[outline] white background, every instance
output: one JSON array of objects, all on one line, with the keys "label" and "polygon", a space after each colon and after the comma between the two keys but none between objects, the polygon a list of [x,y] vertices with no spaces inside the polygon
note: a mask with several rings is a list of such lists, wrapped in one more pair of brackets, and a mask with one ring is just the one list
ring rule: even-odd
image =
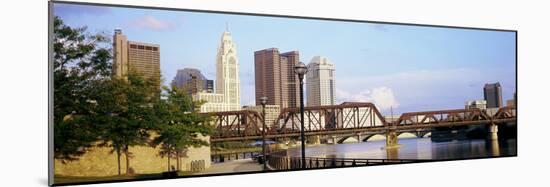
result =
[{"label": "white background", "polygon": [[[280,0],[268,1],[238,0],[147,1],[126,0],[116,0],[121,4],[259,13],[396,22],[459,26],[493,28],[518,30],[519,110],[520,116],[519,120],[518,157],[390,166],[260,174],[239,175],[107,184],[92,186],[289,186],[381,186],[406,186],[547,186],[549,149],[550,124],[544,118],[550,117],[549,102],[549,63],[550,23],[548,19],[550,7],[543,1],[514,1],[498,0],[484,1],[466,0],[456,1],[426,0],[378,1],[374,2],[341,0],[321,1]],[[47,186],[47,180],[47,0],[30,1],[8,0],[0,4],[0,49],[0,139],[0,186]],[[93,2],[111,2],[98,0]]]}]

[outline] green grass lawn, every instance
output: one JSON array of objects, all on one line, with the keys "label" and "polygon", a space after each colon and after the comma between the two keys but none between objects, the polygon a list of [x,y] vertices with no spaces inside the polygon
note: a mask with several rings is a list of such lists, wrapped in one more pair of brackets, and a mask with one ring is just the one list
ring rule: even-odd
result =
[{"label": "green grass lawn", "polygon": [[[64,176],[60,176],[58,175],[54,176],[54,183],[57,184],[77,183],[86,182],[90,182],[111,181],[125,180],[146,179],[154,179],[163,178],[162,174],[161,173],[158,173],[154,174],[147,174],[131,175],[127,175],[99,177],[84,177]],[[192,174],[196,172],[184,171],[180,171],[179,173],[178,171],[178,176],[187,176]]]}]

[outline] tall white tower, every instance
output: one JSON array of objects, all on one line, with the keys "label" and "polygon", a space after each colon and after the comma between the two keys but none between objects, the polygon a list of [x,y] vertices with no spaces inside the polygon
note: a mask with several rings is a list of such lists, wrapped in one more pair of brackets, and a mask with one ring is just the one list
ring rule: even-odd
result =
[{"label": "tall white tower", "polygon": [[240,110],[240,91],[239,68],[239,63],[238,63],[236,46],[232,39],[230,32],[226,29],[221,38],[221,42],[217,52],[216,69],[216,93],[223,94],[223,101],[225,104],[226,110]]},{"label": "tall white tower", "polygon": [[307,66],[308,70],[306,77],[307,106],[335,105],[336,100],[335,77],[335,68],[333,64],[325,57],[315,56]]}]

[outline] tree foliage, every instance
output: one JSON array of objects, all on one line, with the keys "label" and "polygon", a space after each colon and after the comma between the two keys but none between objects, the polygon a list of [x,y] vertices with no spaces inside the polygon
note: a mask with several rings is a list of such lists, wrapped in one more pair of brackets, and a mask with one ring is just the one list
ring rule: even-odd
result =
[{"label": "tree foliage", "polygon": [[197,110],[202,103],[200,102],[194,102],[190,96],[183,90],[173,86],[170,88],[165,87],[164,99],[159,100],[156,110],[159,118],[158,135],[153,141],[153,146],[160,146],[159,155],[168,159],[168,170],[170,170],[170,159],[174,157],[177,159],[177,170],[180,166],[179,162],[181,155],[190,147],[209,146],[208,142],[197,137],[200,135],[207,136],[214,129],[209,125],[210,117],[206,115],[197,113]]},{"label": "tree foliage", "polygon": [[100,34],[92,35],[86,33],[86,27],[76,28],[72,28],[64,24],[62,20],[55,16],[54,25],[53,44],[54,54],[53,52],[54,93],[54,157],[63,160],[75,160],[87,150],[97,138],[96,130],[90,118],[90,114],[93,113],[93,108],[97,105],[94,102],[96,96],[91,93],[96,93],[94,85],[96,85],[111,74],[111,58],[110,49],[102,47],[109,42],[108,38]]}]

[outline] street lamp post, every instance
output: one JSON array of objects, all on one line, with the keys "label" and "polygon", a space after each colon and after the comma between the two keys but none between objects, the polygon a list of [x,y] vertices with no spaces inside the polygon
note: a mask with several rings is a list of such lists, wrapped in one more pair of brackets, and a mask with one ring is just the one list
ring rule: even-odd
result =
[{"label": "street lamp post", "polygon": [[301,157],[302,155],[301,161],[301,165],[304,170],[306,168],[305,151],[305,142],[304,121],[304,110],[303,85],[303,81],[304,75],[308,72],[307,68],[303,62],[298,63],[300,64],[295,65],[294,69],[295,73],[299,76],[300,86],[300,103],[301,123],[301,134],[300,132],[301,138]]},{"label": "street lamp post", "polygon": [[262,107],[262,117],[263,121],[262,128],[262,147],[263,165],[263,170],[266,171],[267,169],[266,162],[267,164],[266,149],[266,135],[265,131],[266,127],[266,121],[265,106],[267,102],[268,98],[264,96],[265,97],[261,97],[260,100]]}]

